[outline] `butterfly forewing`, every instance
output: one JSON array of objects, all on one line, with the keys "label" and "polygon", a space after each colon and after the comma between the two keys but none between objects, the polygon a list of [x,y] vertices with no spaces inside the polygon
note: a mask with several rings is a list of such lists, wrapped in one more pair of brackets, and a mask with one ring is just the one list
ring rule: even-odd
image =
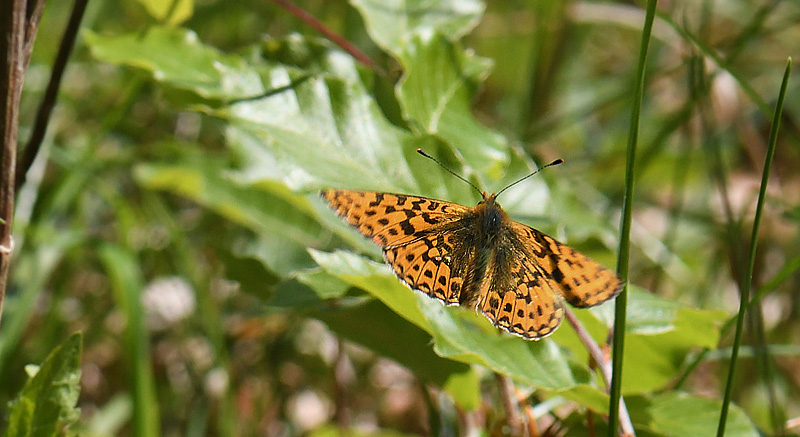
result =
[{"label": "butterfly forewing", "polygon": [[511,223],[529,258],[535,259],[539,268],[549,279],[553,288],[562,294],[571,305],[578,307],[590,307],[604,302],[616,296],[622,288],[622,283],[615,273],[593,260],[537,230],[516,222]]},{"label": "butterfly forewing", "polygon": [[366,191],[344,190],[325,190],[321,194],[346,221],[382,247],[405,244],[438,226],[459,219],[468,208],[457,204],[420,197]]}]

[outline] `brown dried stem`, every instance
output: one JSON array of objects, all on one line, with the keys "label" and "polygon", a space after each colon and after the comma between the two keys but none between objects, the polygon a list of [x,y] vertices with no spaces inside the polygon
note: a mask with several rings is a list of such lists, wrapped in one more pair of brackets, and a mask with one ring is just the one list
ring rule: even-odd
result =
[{"label": "brown dried stem", "polygon": [[510,435],[522,435],[524,427],[523,421],[519,411],[519,404],[516,397],[513,382],[510,377],[504,375],[496,374],[497,382],[500,389],[500,393],[505,411]]},{"label": "brown dried stem", "polygon": [[313,16],[288,0],[272,0],[276,3],[313,28],[335,44],[355,58],[357,60],[382,76],[386,77],[387,73],[367,56],[342,36],[334,32]]},{"label": "brown dried stem", "polygon": [[2,140],[0,162],[0,319],[2,315],[3,302],[8,283],[8,278],[13,249],[12,230],[16,189],[15,180],[17,156],[17,141],[19,122],[19,107],[25,72],[29,63],[38,26],[43,10],[44,0],[12,0],[4,2],[0,8],[0,53],[3,57],[0,72],[0,136]]},{"label": "brown dried stem", "polygon": [[[603,377],[606,387],[609,387],[611,383],[611,362],[607,360],[599,346],[592,338],[571,310],[565,307],[566,318],[575,330],[578,336],[589,352],[591,356],[597,364]],[[620,404],[619,419],[623,434],[626,436],[635,436],[635,432],[628,412],[623,399],[621,397]]]},{"label": "brown dried stem", "polygon": [[2,54],[2,65],[0,69],[0,97],[2,118],[0,122],[0,135],[2,139],[2,148],[0,162],[1,175],[0,180],[0,317],[2,314],[2,306],[8,281],[8,275],[13,249],[12,230],[15,195],[15,171],[18,127],[19,105],[25,70],[25,27],[27,4],[25,0],[13,0],[4,3],[0,12],[0,54]]}]

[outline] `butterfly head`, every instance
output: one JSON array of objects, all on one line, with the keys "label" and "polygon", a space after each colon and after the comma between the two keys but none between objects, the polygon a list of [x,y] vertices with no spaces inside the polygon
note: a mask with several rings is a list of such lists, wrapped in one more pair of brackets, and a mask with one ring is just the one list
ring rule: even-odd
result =
[{"label": "butterfly head", "polygon": [[494,193],[489,195],[484,191],[482,194],[483,199],[476,205],[475,210],[479,217],[484,234],[489,236],[496,235],[504,221],[509,219],[496,200],[497,195]]},{"label": "butterfly head", "polygon": [[497,193],[487,194],[486,190],[481,192],[482,199],[483,200],[479,201],[478,205],[493,205],[491,206],[497,205],[496,201]]}]

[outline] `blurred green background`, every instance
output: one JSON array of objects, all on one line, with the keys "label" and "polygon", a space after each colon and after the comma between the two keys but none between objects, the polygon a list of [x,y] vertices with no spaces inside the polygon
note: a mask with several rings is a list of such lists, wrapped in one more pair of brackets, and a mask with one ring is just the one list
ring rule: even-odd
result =
[{"label": "blurred green background", "polygon": [[[512,218],[555,236],[610,267],[615,266],[625,174],[625,157],[644,9],[641,2],[456,1],[299,1],[295,3],[363,52],[377,67],[366,66],[272,1],[90,1],[41,152],[18,195],[15,225],[16,252],[0,330],[0,406],[15,397],[26,381],[24,365],[40,362],[73,332],[83,331],[78,429],[82,435],[333,435],[346,429],[365,434],[462,434],[476,429],[490,436],[509,432],[494,372],[512,377],[528,418],[536,418],[541,435],[583,435],[590,427],[602,433],[608,401],[603,383],[570,325],[540,343],[503,336],[471,311],[442,306],[403,287],[382,263],[379,250],[340,221],[315,193],[327,187],[391,191],[434,197],[471,206],[479,199],[471,188],[413,152],[420,146],[481,187],[493,192],[557,157],[566,161],[507,191],[499,200]],[[800,55],[800,7],[795,1],[661,1],[650,44],[635,175],[628,325],[623,390],[638,435],[709,435],[716,430],[740,289],[772,117],[787,57]],[[800,414],[800,238],[800,161],[798,81],[789,84],[752,281],[757,300],[748,316],[728,435],[797,433]],[[28,137],[71,6],[69,2],[47,3],[22,95],[21,144]],[[613,303],[576,314],[598,343],[605,343],[613,318]]]}]

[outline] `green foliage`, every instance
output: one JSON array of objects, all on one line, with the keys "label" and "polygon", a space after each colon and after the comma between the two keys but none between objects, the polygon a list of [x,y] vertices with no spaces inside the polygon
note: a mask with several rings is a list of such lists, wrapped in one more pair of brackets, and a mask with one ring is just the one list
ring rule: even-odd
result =
[{"label": "green foliage", "polygon": [[32,437],[66,434],[68,429],[79,417],[79,410],[75,408],[80,393],[82,334],[76,333],[71,336],[62,344],[56,347],[38,367],[29,369],[29,377],[22,390],[14,401],[10,403],[8,413],[8,423],[3,435],[7,437],[27,436]]},{"label": "green foliage", "polygon": [[[473,206],[478,197],[473,189],[414,152],[420,146],[481,188],[495,192],[557,156],[567,162],[505,191],[499,201],[514,219],[539,228],[610,266],[616,250],[634,67],[641,23],[626,25],[602,17],[623,17],[623,5],[584,3],[570,7],[456,1],[333,2],[301,4],[390,72],[386,75],[371,70],[277,6],[218,2],[111,6],[82,32],[86,49],[75,53],[74,67],[91,71],[65,85],[61,106],[72,108],[53,126],[48,177],[33,183],[33,204],[16,227],[23,235],[0,337],[0,386],[5,400],[21,388],[12,378],[78,327],[86,332],[86,362],[93,373],[83,394],[93,413],[81,425],[110,434],[244,435],[271,432],[322,435],[339,432],[351,409],[380,433],[454,432],[465,415],[484,410],[487,433],[505,419],[491,373],[510,377],[539,415],[549,415],[572,435],[585,430],[589,410],[599,433],[608,410],[607,389],[584,345],[567,322],[548,339],[532,343],[500,333],[474,311],[447,307],[403,286],[380,260],[380,250],[338,219],[316,193],[326,186],[413,193]],[[637,166],[622,390],[636,430],[644,435],[705,435],[716,429],[726,363],[705,357],[701,352],[725,350],[731,344],[724,327],[736,298],[737,252],[745,239],[719,231],[750,222],[749,202],[737,204],[735,225],[729,228],[717,206],[712,157],[720,159],[724,183],[741,187],[752,168],[742,145],[760,126],[759,103],[724,101],[738,112],[709,121],[705,107],[726,96],[703,86],[708,80],[723,88],[731,77],[768,99],[776,93],[775,62],[784,52],[760,53],[758,39],[741,41],[737,54],[713,71],[690,70],[714,44],[686,25],[693,38],[682,40],[657,26],[648,64],[640,136],[644,153]],[[758,242],[765,258],[756,277],[763,301],[796,303],[797,246],[798,200],[775,194],[772,204],[775,228]],[[780,419],[757,416],[762,398],[751,393],[766,387],[794,400],[797,387],[789,372],[768,383],[756,359],[747,359],[728,421],[728,435],[750,435],[784,426]],[[787,306],[765,324],[753,319],[769,362],[772,347],[799,342],[800,325]],[[614,318],[613,304],[574,312],[596,343],[606,344]],[[172,289],[155,286],[166,277],[185,281],[193,306],[186,311]],[[780,24],[738,18],[730,26],[742,32],[763,26],[782,36]],[[394,390],[407,394],[405,410],[387,401]],[[670,17],[701,16],[694,6],[682,5]],[[799,107],[787,101],[787,119],[796,120]],[[774,407],[796,416],[800,411],[788,404]],[[401,365],[410,376],[399,376],[390,361]],[[708,26],[723,26],[709,10]],[[308,420],[311,411],[322,411],[319,423]],[[567,402],[574,407],[566,416],[557,406]],[[722,2],[726,8],[750,8],[735,2]],[[666,13],[657,23],[675,24]],[[728,10],[719,17],[745,17]],[[786,39],[779,48],[798,48]]]},{"label": "green foliage", "polygon": [[[674,391],[645,399],[636,397],[630,398],[629,404],[632,411],[641,415],[648,431],[664,436],[711,435],[715,432],[720,410],[721,402],[719,401],[689,396],[685,393]],[[755,436],[759,435],[743,412],[735,407],[728,420],[727,436]]]}]

